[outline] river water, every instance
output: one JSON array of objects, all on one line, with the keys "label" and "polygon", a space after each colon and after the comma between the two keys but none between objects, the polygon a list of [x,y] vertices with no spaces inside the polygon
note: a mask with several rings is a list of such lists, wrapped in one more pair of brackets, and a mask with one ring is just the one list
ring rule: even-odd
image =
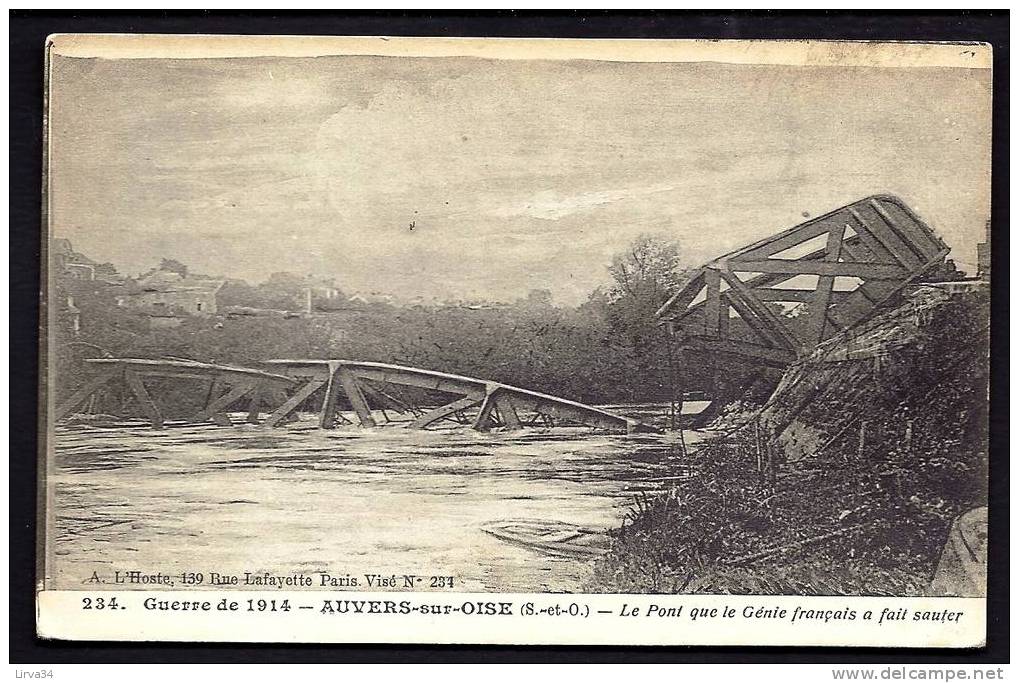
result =
[{"label": "river water", "polygon": [[[83,588],[93,573],[106,580],[129,571],[173,576],[175,589],[207,587],[213,571],[223,575],[309,575],[319,587],[320,575],[359,577],[364,589],[364,574],[451,576],[458,591],[552,592],[581,590],[591,575],[591,560],[555,557],[496,538],[481,529],[495,522],[522,519],[566,523],[603,531],[619,527],[638,492],[660,490],[684,465],[677,435],[612,435],[579,428],[530,429],[508,433],[480,433],[465,429],[421,431],[396,428],[319,430],[310,416],[283,429],[265,430],[250,426],[172,426],[159,432],[143,427],[61,427],[56,430],[50,472],[48,586],[59,589]],[[183,572],[202,572],[202,586],[181,586]],[[147,585],[117,585],[121,588],[153,588]],[[687,444],[698,435],[686,432]]]}]

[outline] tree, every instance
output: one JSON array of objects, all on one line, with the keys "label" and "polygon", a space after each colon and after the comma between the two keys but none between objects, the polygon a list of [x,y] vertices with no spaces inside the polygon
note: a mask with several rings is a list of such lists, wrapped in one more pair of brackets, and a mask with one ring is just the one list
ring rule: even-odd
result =
[{"label": "tree", "polygon": [[601,299],[610,330],[610,344],[627,357],[632,368],[628,384],[632,400],[640,400],[667,395],[670,381],[667,370],[667,343],[663,330],[659,327],[656,312],[680,284],[682,273],[679,245],[675,241],[659,236],[642,234],[626,250],[614,258],[609,270],[613,280],[606,292],[591,300]]},{"label": "tree", "polygon": [[285,310],[296,310],[301,309],[305,285],[305,281],[302,277],[289,272],[275,272],[270,275],[269,279],[258,287],[261,297],[262,307]]},{"label": "tree", "polygon": [[217,301],[220,306],[260,307],[262,303],[258,289],[241,279],[227,279],[217,294]]},{"label": "tree", "polygon": [[613,279],[613,283],[609,290],[610,299],[637,298],[658,301],[660,306],[676,288],[682,275],[679,244],[662,236],[643,234],[635,239],[626,251],[615,256],[609,269]]},{"label": "tree", "polygon": [[177,273],[186,278],[188,274],[188,267],[181,262],[175,259],[171,259],[163,258],[160,263],[159,270]]}]

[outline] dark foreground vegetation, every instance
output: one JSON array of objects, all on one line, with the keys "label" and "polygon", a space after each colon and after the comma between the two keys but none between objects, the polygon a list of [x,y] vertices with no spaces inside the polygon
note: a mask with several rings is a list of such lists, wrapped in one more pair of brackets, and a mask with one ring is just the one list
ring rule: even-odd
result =
[{"label": "dark foreground vegetation", "polygon": [[[700,474],[660,495],[637,500],[626,524],[616,533],[611,552],[598,564],[592,590],[604,592],[673,592],[737,594],[925,595],[953,520],[964,511],[986,504],[987,462],[988,308],[985,294],[958,295],[936,307],[902,306],[876,321],[876,326],[909,341],[881,357],[835,362],[807,362],[788,371],[802,376],[779,391],[746,425],[707,442],[692,456]],[[794,461],[760,467],[762,447],[780,455],[782,448],[766,430],[786,408],[802,402],[804,386],[813,394],[812,403],[799,417],[811,426],[832,422],[811,453]]]}]

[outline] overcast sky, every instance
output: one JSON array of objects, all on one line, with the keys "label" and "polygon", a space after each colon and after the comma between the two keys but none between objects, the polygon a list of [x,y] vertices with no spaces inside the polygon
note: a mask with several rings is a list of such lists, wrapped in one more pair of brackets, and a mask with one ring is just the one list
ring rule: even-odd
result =
[{"label": "overcast sky", "polygon": [[512,300],[533,288],[549,288],[561,303],[576,303],[608,278],[609,259],[642,232],[663,233],[679,240],[690,266],[875,192],[899,194],[948,242],[959,265],[971,272],[989,211],[990,70],[971,70],[483,60],[474,58],[357,57],[118,60],[54,57],[52,70],[51,223],[54,236],[71,238],[76,249],[134,275],[166,257],[178,258],[200,272],[259,281],[278,270],[333,276],[345,291]]}]

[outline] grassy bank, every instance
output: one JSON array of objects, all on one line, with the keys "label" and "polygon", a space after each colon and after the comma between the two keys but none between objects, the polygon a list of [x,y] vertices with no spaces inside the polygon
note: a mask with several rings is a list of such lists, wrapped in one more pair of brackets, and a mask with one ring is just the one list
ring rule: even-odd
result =
[{"label": "grassy bank", "polygon": [[[772,399],[772,409],[799,403],[806,390],[811,394],[810,410],[799,413],[800,431],[811,433],[816,447],[805,457],[779,464],[772,473],[759,473],[756,430],[745,429],[705,442],[692,457],[700,475],[656,496],[637,499],[625,525],[615,533],[611,552],[598,563],[591,590],[603,592],[920,595],[926,592],[952,520],[967,509],[986,504],[987,458],[987,299],[978,294],[954,297],[916,317],[908,304],[888,314],[878,323],[907,341],[883,357],[806,363],[789,371],[798,374],[798,386],[788,381]],[[766,436],[775,452],[784,452],[777,434]]]}]

